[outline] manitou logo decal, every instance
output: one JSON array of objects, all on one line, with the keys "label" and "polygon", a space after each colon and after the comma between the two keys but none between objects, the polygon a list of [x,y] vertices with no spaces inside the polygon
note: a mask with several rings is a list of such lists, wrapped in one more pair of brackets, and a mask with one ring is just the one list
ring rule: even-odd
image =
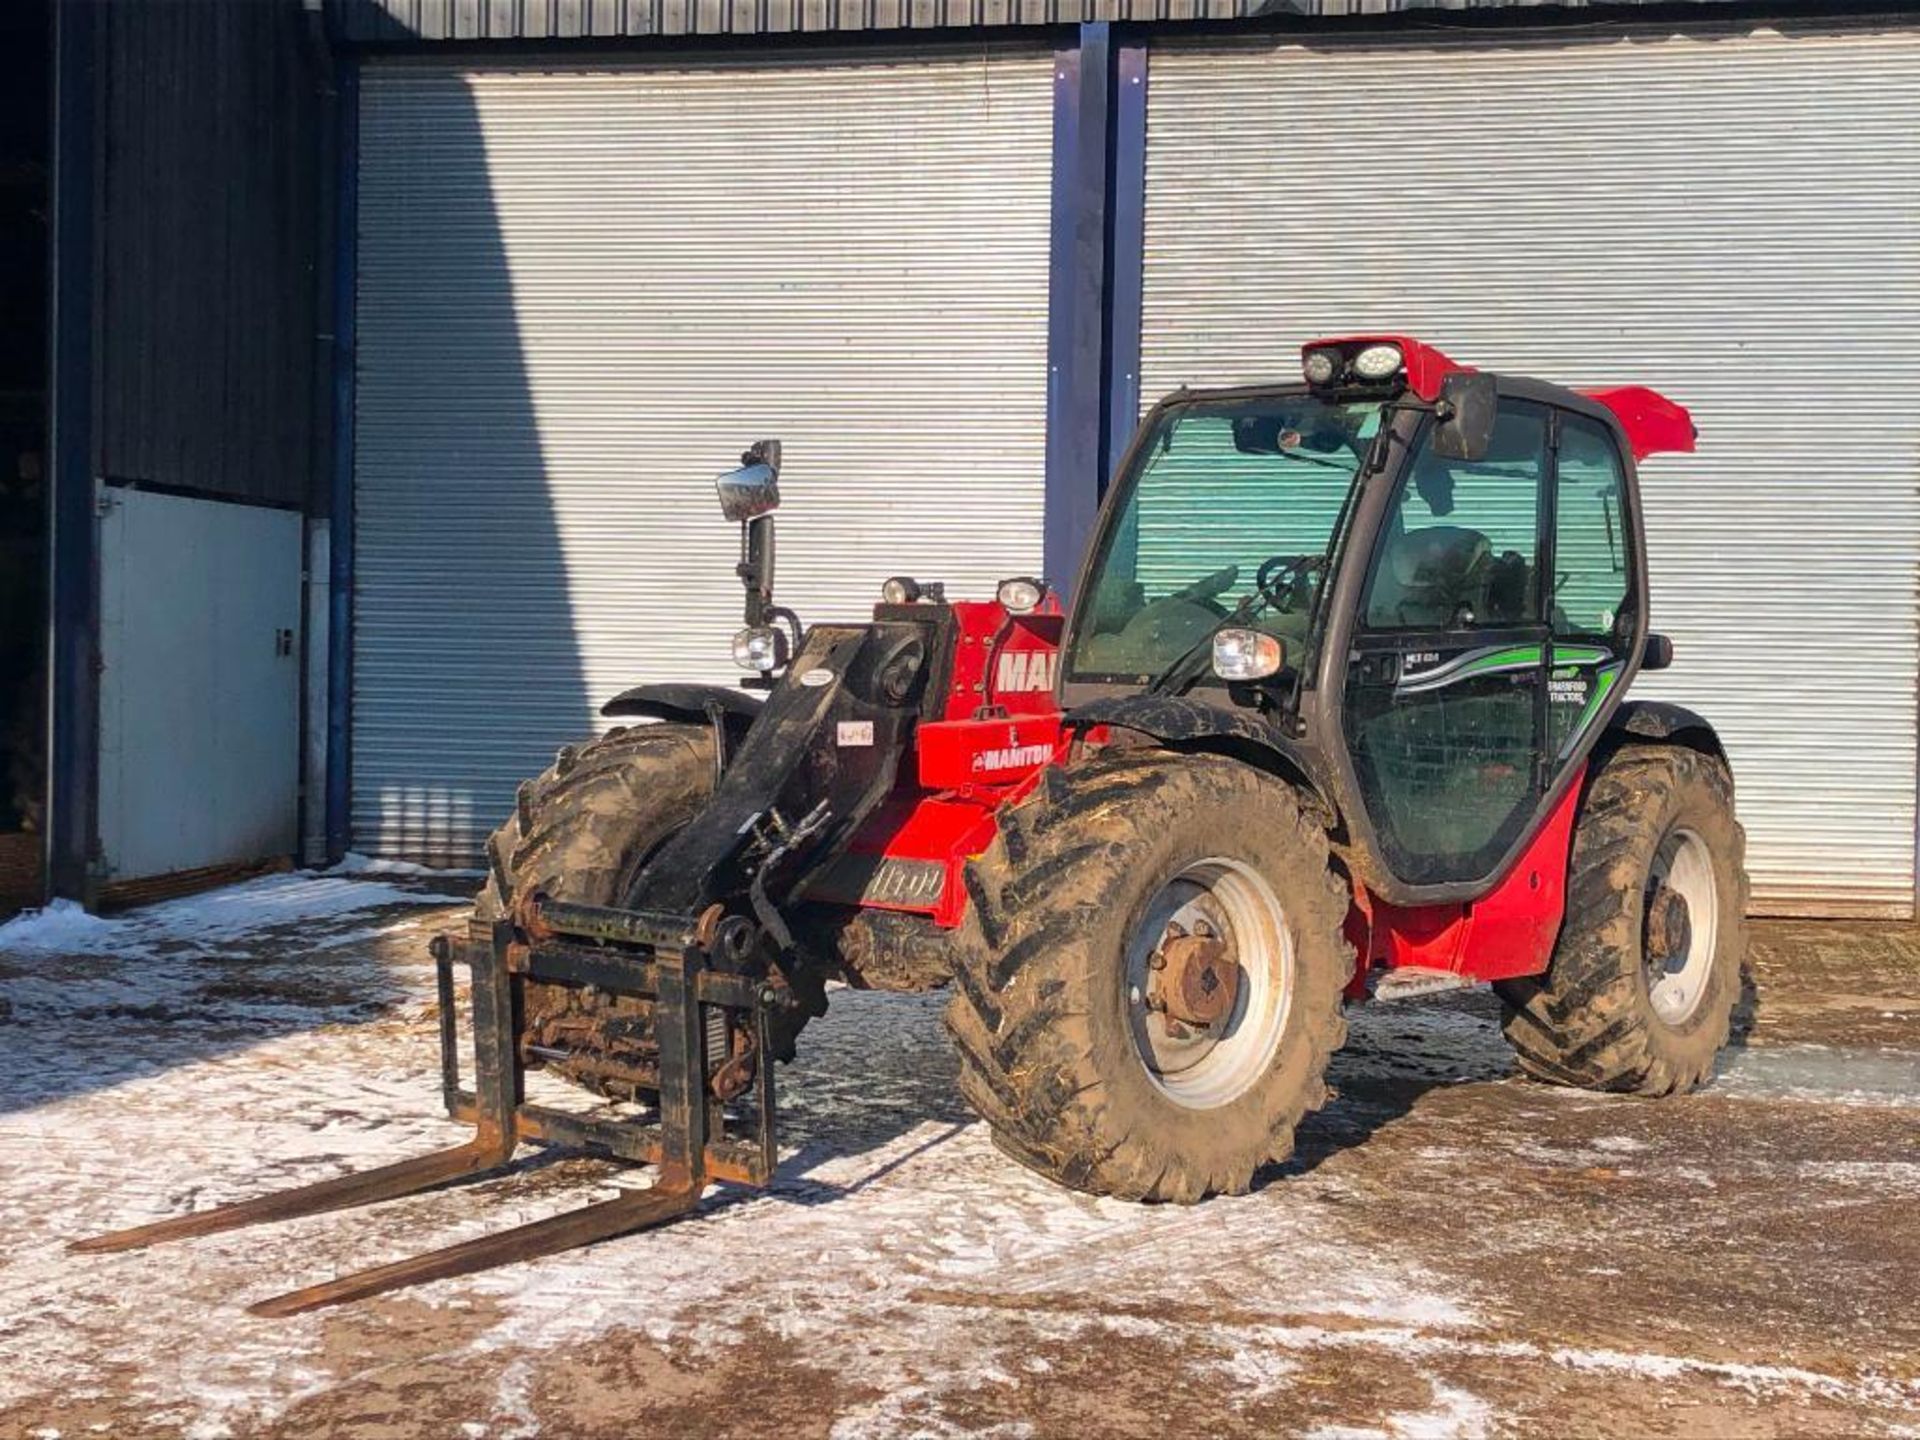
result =
[{"label": "manitou logo decal", "polygon": [[1009,728],[1007,747],[977,752],[973,758],[971,767],[974,772],[1002,770],[1043,765],[1053,752],[1050,744],[1020,744],[1017,729]]},{"label": "manitou logo decal", "polygon": [[999,655],[995,679],[996,692],[1007,693],[1051,691],[1054,683],[1056,652],[1045,650],[1029,651],[1006,651]]}]

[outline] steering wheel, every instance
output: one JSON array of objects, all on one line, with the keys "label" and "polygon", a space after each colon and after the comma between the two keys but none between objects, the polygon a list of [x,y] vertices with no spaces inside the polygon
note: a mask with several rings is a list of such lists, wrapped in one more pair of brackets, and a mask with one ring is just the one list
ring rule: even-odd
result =
[{"label": "steering wheel", "polygon": [[1261,564],[1256,574],[1256,585],[1262,597],[1276,610],[1285,611],[1294,608],[1295,601],[1304,601],[1311,597],[1306,585],[1306,577],[1325,563],[1322,556],[1310,554],[1283,554],[1272,556]]}]

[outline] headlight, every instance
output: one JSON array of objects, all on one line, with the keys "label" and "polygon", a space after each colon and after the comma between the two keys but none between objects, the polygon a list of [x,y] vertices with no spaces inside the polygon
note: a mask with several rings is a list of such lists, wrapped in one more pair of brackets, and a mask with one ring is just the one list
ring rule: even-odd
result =
[{"label": "headlight", "polygon": [[1026,614],[1038,608],[1046,593],[1046,587],[1043,581],[1028,577],[1016,577],[1001,581],[997,588],[996,597],[1001,606],[1012,614]]},{"label": "headlight", "polygon": [[773,627],[749,627],[737,632],[732,641],[732,654],[736,665],[745,670],[768,673],[774,670],[782,662],[785,636],[781,631]]},{"label": "headlight", "polygon": [[1388,379],[1401,369],[1404,358],[1400,347],[1390,344],[1375,344],[1362,349],[1353,359],[1353,370],[1356,376],[1364,380],[1377,381]]},{"label": "headlight", "polygon": [[1284,652],[1282,642],[1276,637],[1253,629],[1227,628],[1214,634],[1212,649],[1212,666],[1216,675],[1227,680],[1253,680],[1273,675],[1281,669]]},{"label": "headlight", "polygon": [[1308,352],[1304,358],[1303,370],[1306,381],[1312,385],[1323,386],[1331,383],[1339,375],[1341,358],[1337,351],[1321,349]]},{"label": "headlight", "polygon": [[898,576],[885,579],[881,588],[881,595],[884,603],[896,605],[910,604],[918,600],[922,592],[920,585],[910,577]]}]

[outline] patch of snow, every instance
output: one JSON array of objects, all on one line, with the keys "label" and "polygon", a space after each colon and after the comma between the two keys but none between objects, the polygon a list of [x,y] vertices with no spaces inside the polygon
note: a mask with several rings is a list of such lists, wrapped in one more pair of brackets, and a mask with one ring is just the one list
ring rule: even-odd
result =
[{"label": "patch of snow", "polygon": [[1305,1440],[1475,1440],[1490,1433],[1495,1416],[1489,1403],[1461,1389],[1437,1381],[1433,1383],[1433,1406],[1427,1410],[1392,1413],[1384,1417],[1378,1426],[1327,1425],[1308,1431]]},{"label": "patch of snow", "polygon": [[1613,1135],[1596,1138],[1591,1143],[1593,1149],[1612,1154],[1626,1154],[1644,1152],[1650,1148],[1647,1142],[1623,1135]]},{"label": "patch of snow", "polygon": [[1803,1161],[1796,1166],[1797,1173],[1816,1182],[1867,1185],[1877,1188],[1894,1187],[1905,1190],[1920,1189],[1920,1162],[1906,1161],[1836,1161]]},{"label": "patch of snow", "polygon": [[326,875],[352,877],[374,875],[443,879],[469,879],[485,877],[485,870],[464,868],[436,868],[413,862],[372,857],[358,852],[347,852],[340,862],[322,873]]},{"label": "patch of snow", "polygon": [[1853,1106],[1920,1106],[1920,1052],[1884,1048],[1877,1051],[1839,1050],[1818,1043],[1743,1048],[1725,1057],[1708,1093],[1746,1099],[1806,1101]]},{"label": "patch of snow", "polygon": [[93,915],[72,900],[56,899],[43,909],[29,910],[0,925],[0,957],[12,953],[57,952],[64,953],[97,953],[101,948],[111,949],[119,934],[120,925],[116,922]]},{"label": "patch of snow", "polygon": [[248,939],[271,927],[309,924],[368,909],[400,904],[446,906],[458,903],[446,896],[387,884],[299,873],[269,876],[217,890],[139,908],[111,918],[93,916],[71,901],[57,900],[43,910],[30,911],[0,926],[0,955],[11,953],[130,956],[160,947],[204,946]]}]

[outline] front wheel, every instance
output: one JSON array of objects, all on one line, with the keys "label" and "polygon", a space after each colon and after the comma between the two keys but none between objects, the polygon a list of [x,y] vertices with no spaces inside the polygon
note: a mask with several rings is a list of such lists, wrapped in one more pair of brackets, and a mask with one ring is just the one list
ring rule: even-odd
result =
[{"label": "front wheel", "polygon": [[1585,1088],[1664,1096],[1704,1084],[1746,1001],[1744,833],[1734,816],[1732,777],[1723,761],[1686,747],[1634,745],[1610,755],[1590,780],[1574,833],[1563,925],[1547,973],[1495,986],[1508,1011],[1504,1029],[1524,1071],[1538,1079]]},{"label": "front wheel", "polygon": [[[545,773],[521,786],[513,813],[488,841],[489,878],[475,901],[475,917],[488,922],[513,916],[516,905],[534,896],[600,906],[624,905],[634,878],[653,852],[698,813],[714,786],[713,735],[705,726],[665,723],[611,731],[598,739],[563,749]],[[651,1000],[571,986],[530,982],[525,986],[525,1022],[530,1059],[601,1095],[624,1100],[637,1098],[658,1061]]]},{"label": "front wheel", "polygon": [[1342,933],[1349,891],[1330,869],[1327,839],[1283,781],[1225,757],[1130,753],[1051,772],[1033,794],[1002,813],[999,838],[968,870],[970,912],[946,1019],[961,1058],[961,1089],[1006,1154],[1072,1188],[1136,1199],[1191,1202],[1213,1193],[1246,1191],[1258,1166],[1290,1155],[1297,1121],[1323,1100],[1326,1060],[1345,1037],[1339,1002],[1354,960]]}]

